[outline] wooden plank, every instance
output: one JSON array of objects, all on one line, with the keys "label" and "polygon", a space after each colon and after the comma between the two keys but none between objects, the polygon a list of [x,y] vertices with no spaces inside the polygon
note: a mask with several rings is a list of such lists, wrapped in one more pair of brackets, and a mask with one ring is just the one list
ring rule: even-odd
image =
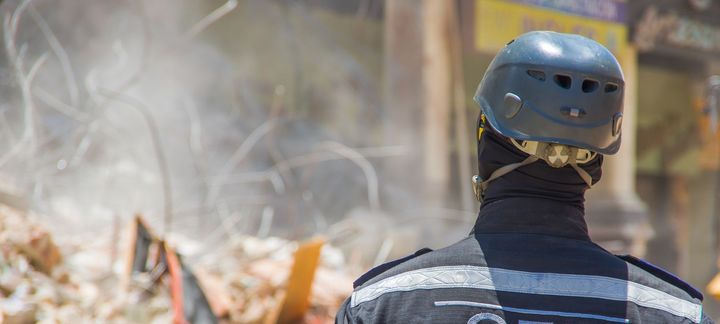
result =
[{"label": "wooden plank", "polygon": [[715,299],[720,301],[720,273],[717,273],[707,286],[706,289],[709,294],[715,298]]},{"label": "wooden plank", "polygon": [[319,263],[321,249],[325,242],[324,238],[317,237],[300,245],[295,253],[293,265],[287,282],[287,286],[285,292],[281,305],[277,323],[292,323],[301,320],[309,307],[311,290],[313,281],[317,267]]},{"label": "wooden plank", "polygon": [[[138,248],[138,240],[142,239],[138,235],[141,230],[148,235],[150,240],[154,241],[156,238],[140,214],[136,214],[131,224],[128,229],[130,231],[127,249],[125,253],[126,263],[126,267],[122,277],[120,286],[122,291],[127,291],[129,287],[134,272],[139,265],[136,262],[137,255],[139,247]],[[143,261],[146,262],[148,256],[146,255]]]},{"label": "wooden plank", "polygon": [[174,250],[172,250],[164,241],[160,243],[165,253],[167,260],[168,270],[170,274],[170,289],[173,314],[173,324],[189,324],[185,317],[183,292],[182,277],[182,270],[180,262]]}]

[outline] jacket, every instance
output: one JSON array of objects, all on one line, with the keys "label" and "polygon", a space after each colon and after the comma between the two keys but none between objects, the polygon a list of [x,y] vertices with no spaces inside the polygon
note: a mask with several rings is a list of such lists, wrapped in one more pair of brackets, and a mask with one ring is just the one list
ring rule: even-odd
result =
[{"label": "jacket", "polygon": [[376,267],[358,279],[351,297],[346,300],[336,317],[336,323],[510,323],[516,324],[586,323],[713,323],[702,311],[702,294],[670,273],[632,256],[616,256],[590,241],[582,210],[543,199],[517,198],[499,201],[483,208],[471,234],[454,245],[434,251],[425,248],[410,256]]}]

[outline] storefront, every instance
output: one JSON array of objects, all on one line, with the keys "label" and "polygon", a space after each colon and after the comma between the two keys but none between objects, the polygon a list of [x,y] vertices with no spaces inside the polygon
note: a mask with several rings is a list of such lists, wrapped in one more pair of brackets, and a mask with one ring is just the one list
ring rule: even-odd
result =
[{"label": "storefront", "polygon": [[628,47],[627,40],[627,30],[625,23],[626,4],[621,1],[610,0],[604,1],[577,1],[515,0],[511,1],[501,0],[476,0],[474,4],[474,23],[472,44],[477,51],[493,54],[503,47],[509,40],[523,33],[535,30],[551,30],[560,32],[580,34],[593,39],[603,44],[619,58],[625,57]]}]

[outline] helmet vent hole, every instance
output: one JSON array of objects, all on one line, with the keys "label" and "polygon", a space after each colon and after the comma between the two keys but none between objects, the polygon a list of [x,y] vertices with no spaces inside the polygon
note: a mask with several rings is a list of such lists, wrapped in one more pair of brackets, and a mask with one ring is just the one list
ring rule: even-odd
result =
[{"label": "helmet vent hole", "polygon": [[571,87],[572,81],[570,77],[570,76],[558,74],[554,76],[554,80],[556,84],[565,89],[570,89]]},{"label": "helmet vent hole", "polygon": [[607,83],[605,86],[605,92],[608,93],[614,92],[618,90],[618,85],[614,83]]},{"label": "helmet vent hole", "polygon": [[531,77],[540,81],[545,81],[546,77],[544,72],[537,70],[527,70],[527,74]]},{"label": "helmet vent hole", "polygon": [[599,83],[596,81],[587,79],[583,81],[582,86],[582,91],[586,93],[590,93],[595,91],[599,86]]}]

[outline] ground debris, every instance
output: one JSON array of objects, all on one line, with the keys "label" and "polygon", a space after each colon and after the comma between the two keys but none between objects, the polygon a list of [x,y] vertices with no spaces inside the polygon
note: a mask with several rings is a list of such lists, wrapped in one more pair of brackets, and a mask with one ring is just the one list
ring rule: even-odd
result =
[{"label": "ground debris", "polygon": [[0,323],[49,323],[82,322],[91,320],[88,310],[83,308],[81,285],[70,281],[68,271],[64,266],[59,247],[53,242],[51,234],[29,216],[9,207],[0,205],[0,266]]},{"label": "ground debris", "polygon": [[[173,300],[172,280],[155,272],[125,274],[127,259],[118,260],[122,265],[113,267],[104,254],[110,253],[106,246],[86,243],[75,246],[66,246],[54,243],[53,236],[31,217],[6,206],[0,205],[0,256],[0,324],[47,323],[165,323],[178,322]],[[276,238],[239,237],[207,256],[180,258],[181,263],[191,269],[214,314],[220,323],[275,323],[284,300],[290,272],[293,266],[293,254],[300,243]],[[344,267],[342,253],[331,246],[324,245],[311,289],[309,306],[301,323],[332,323],[337,309],[352,290],[352,277]],[[167,246],[181,247],[184,242],[171,240]]]}]

